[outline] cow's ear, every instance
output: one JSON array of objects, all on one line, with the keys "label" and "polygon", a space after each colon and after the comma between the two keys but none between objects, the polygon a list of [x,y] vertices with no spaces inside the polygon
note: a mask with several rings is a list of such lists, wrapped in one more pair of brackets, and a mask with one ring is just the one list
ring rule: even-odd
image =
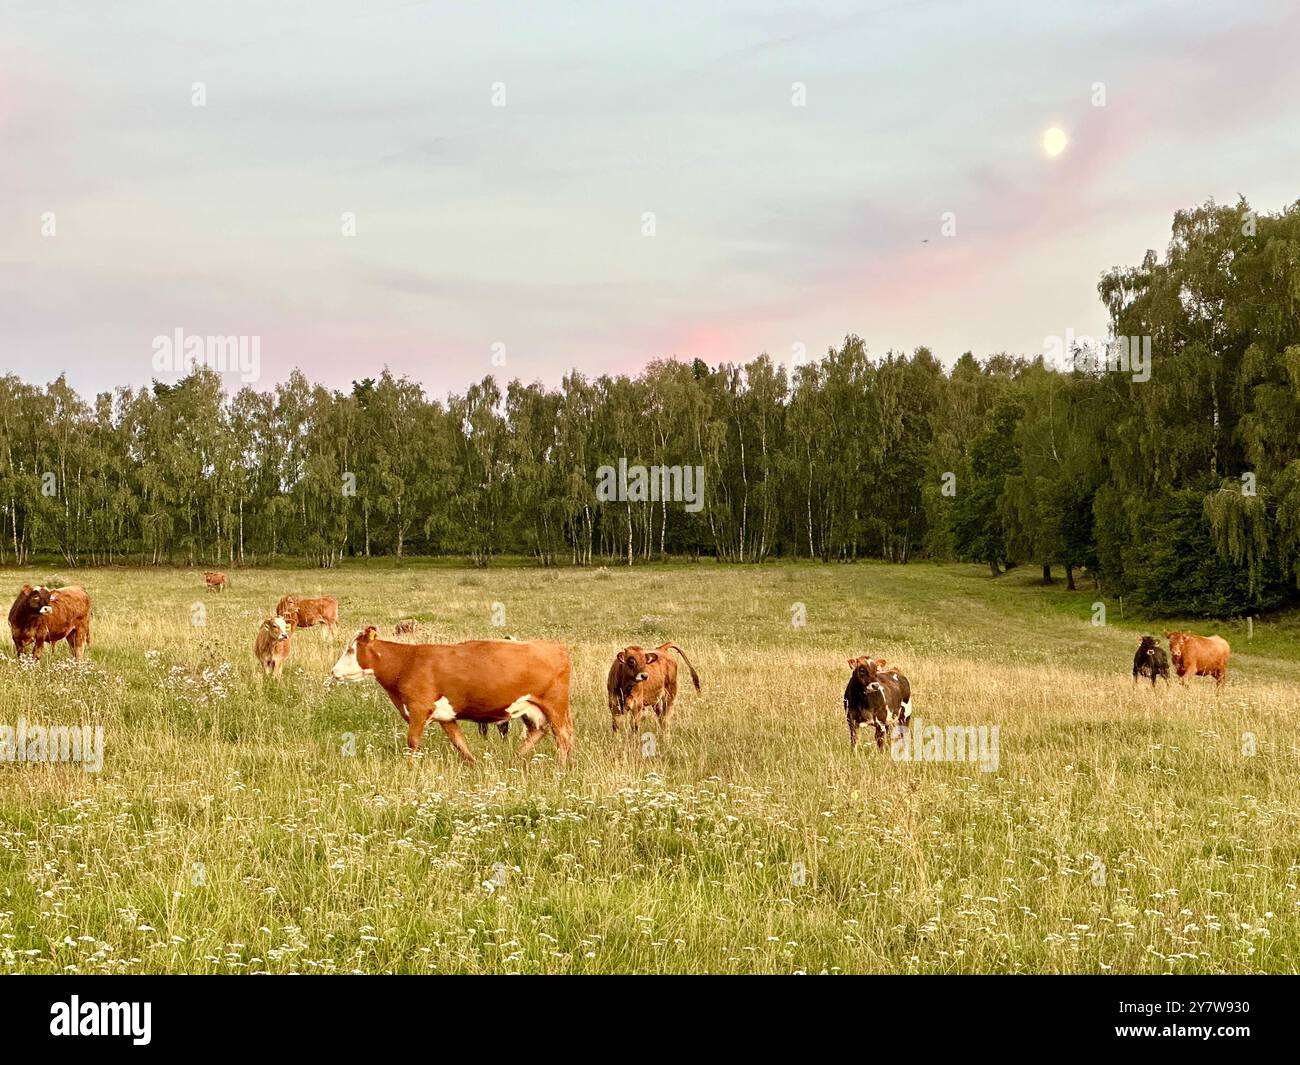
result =
[{"label": "cow's ear", "polygon": [[645,661],[648,663],[652,663],[658,660],[659,656],[656,652],[647,652],[645,656]]},{"label": "cow's ear", "polygon": [[882,669],[886,666],[887,662],[884,658],[880,659],[876,659],[875,662],[877,669]]}]

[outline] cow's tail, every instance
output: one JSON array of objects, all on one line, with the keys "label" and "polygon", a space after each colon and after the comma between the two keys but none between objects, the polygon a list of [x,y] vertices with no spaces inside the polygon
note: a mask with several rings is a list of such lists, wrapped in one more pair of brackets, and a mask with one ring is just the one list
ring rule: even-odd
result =
[{"label": "cow's tail", "polygon": [[701,684],[699,676],[697,672],[684,651],[679,646],[674,643],[668,643],[663,646],[677,652],[685,663],[689,671],[694,686],[697,691],[701,690]]}]

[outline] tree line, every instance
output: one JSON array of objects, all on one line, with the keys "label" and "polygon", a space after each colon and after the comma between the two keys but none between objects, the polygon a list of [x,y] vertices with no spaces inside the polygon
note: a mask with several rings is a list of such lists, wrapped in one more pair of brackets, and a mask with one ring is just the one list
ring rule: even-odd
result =
[{"label": "tree line", "polygon": [[[41,388],[10,375],[0,379],[0,563],[24,565],[49,554],[73,566],[126,563],[248,565],[304,558],[329,567],[348,557],[452,554],[485,566],[497,555],[524,554],[544,565],[592,565],[709,556],[725,562],[962,559],[986,564],[991,574],[1026,563],[1073,586],[1081,572],[1110,594],[1128,595],[1155,611],[1219,616],[1274,607],[1294,597],[1300,573],[1300,204],[1258,217],[1244,202],[1178,211],[1167,252],[1104,274],[1099,286],[1115,337],[1142,338],[1151,354],[1145,376],[1112,347],[1075,342],[1062,358],[964,355],[948,370],[925,348],[873,358],[856,335],[808,364],[789,368],[764,355],[740,365],[655,360],[635,377],[566,375],[557,389],[488,377],[443,400],[426,396],[418,384],[386,372],[332,392],[296,372],[272,390],[226,392],[218,374],[200,367],[178,381],[82,398],[61,378]],[[675,499],[608,498],[597,471],[620,461],[646,467],[702,467],[701,505],[688,508]]]}]

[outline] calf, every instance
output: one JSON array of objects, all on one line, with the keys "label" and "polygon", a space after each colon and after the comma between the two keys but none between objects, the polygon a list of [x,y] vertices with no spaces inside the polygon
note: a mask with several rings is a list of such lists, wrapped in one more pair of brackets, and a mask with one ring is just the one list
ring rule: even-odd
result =
[{"label": "calf", "polygon": [[844,693],[844,707],[849,730],[851,749],[856,747],[859,727],[872,723],[878,748],[883,750],[890,728],[895,725],[905,726],[909,724],[912,711],[910,681],[896,669],[886,669],[887,660],[862,656],[848,660],[853,671]]},{"label": "calf", "polygon": [[276,681],[280,679],[284,663],[291,651],[290,637],[293,623],[279,614],[263,622],[259,627],[255,641],[255,654],[263,669],[264,674],[273,676]]},{"label": "calf", "polygon": [[318,624],[324,625],[332,636],[335,632],[338,619],[337,599],[333,597],[303,598],[290,594],[284,596],[277,605],[275,613],[293,622],[296,628],[308,628]]},{"label": "calf", "polygon": [[1170,645],[1170,656],[1181,683],[1185,684],[1187,675],[1199,676],[1203,675],[1214,676],[1217,690],[1226,680],[1230,647],[1227,641],[1218,635],[1204,637],[1185,632],[1165,632]]},{"label": "calf", "polygon": [[1145,635],[1139,637],[1137,650],[1133,662],[1133,680],[1135,685],[1140,677],[1149,677],[1154,689],[1158,677],[1163,677],[1169,684],[1169,669],[1167,655],[1154,636]]},{"label": "calf", "polygon": [[394,628],[395,635],[403,635],[415,633],[417,626],[416,620],[411,618],[398,620]]},{"label": "calf", "polygon": [[214,588],[220,592],[224,592],[228,586],[228,577],[224,572],[210,571],[204,573],[205,583],[208,588]]},{"label": "calf", "polygon": [[701,689],[700,678],[683,650],[669,641],[648,652],[637,646],[630,646],[617,653],[607,676],[607,698],[612,717],[612,731],[618,733],[625,715],[631,715],[631,729],[637,729],[646,707],[653,708],[666,734],[671,727],[671,716],[677,692],[677,663],[667,652],[674,651],[681,656],[687,667],[696,691]]},{"label": "calf", "polygon": [[465,763],[475,764],[458,723],[462,720],[486,724],[522,720],[527,733],[516,754],[525,757],[550,727],[561,765],[566,763],[572,747],[573,728],[569,702],[570,661],[567,649],[559,643],[491,640],[446,644],[411,644],[380,640],[372,625],[352,638],[330,673],[331,680],[359,681],[370,675],[380,684],[408,725],[408,755],[415,755],[428,721],[437,721]]},{"label": "calf", "polygon": [[33,644],[33,657],[39,661],[45,643],[56,644],[61,640],[66,640],[75,658],[81,659],[90,641],[91,606],[89,596],[81,584],[53,589],[26,584],[20,590],[8,615],[16,655],[20,656],[28,643]]}]

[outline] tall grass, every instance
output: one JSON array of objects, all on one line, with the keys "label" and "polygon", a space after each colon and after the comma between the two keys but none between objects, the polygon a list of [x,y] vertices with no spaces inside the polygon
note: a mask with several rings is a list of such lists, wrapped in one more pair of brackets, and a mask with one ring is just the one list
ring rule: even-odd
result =
[{"label": "tall grass", "polygon": [[[15,972],[1295,972],[1300,964],[1300,808],[1295,695],[1300,666],[1278,626],[1220,627],[1236,647],[1228,686],[1135,687],[1128,676],[1138,623],[1090,625],[1092,593],[1036,589],[1014,575],[992,583],[973,566],[674,566],[588,572],[355,566],[336,571],[234,571],[228,594],[206,593],[199,571],[97,570],[59,576],[85,582],[95,602],[94,645],[80,667],[61,649],[38,667],[0,660],[0,723],[103,724],[107,750],[100,774],[61,764],[0,764],[0,967]],[[403,723],[374,683],[327,690],[323,678],[348,635],[373,622],[386,634],[402,617],[417,617],[430,640],[503,635],[563,639],[573,650],[577,743],[570,769],[559,772],[549,740],[526,767],[511,762],[512,741],[467,733],[480,765],[465,769],[436,729],[415,764],[405,764]],[[901,763],[865,744],[851,757],[840,702],[851,654],[878,653],[909,673],[923,722],[999,725],[1000,769],[987,774],[971,763]],[[640,737],[611,736],[603,680],[617,648],[673,638],[703,674],[704,692],[682,687],[674,735],[647,757]],[[257,624],[286,592],[340,596],[339,638],[298,631],[282,685],[263,679],[251,653]],[[206,625],[191,625],[191,603],[203,602]],[[490,625],[494,602],[506,608],[505,628]],[[50,574],[7,572],[12,586]],[[794,603],[805,604],[807,625],[792,625]]]}]

